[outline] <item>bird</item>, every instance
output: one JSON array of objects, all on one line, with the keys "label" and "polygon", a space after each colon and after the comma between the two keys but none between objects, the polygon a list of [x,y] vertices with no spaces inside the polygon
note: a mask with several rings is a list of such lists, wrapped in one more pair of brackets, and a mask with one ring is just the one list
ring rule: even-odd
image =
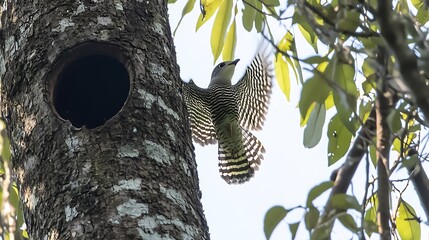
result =
[{"label": "bird", "polygon": [[237,65],[240,59],[222,62],[217,65],[212,72],[208,88],[202,88],[196,85],[192,79],[188,82],[182,81],[184,99],[188,112],[188,116],[193,140],[202,146],[218,143],[218,165],[221,178],[229,184],[239,184],[249,181],[254,175],[261,163],[265,149],[261,142],[252,134],[250,130],[261,130],[265,120],[269,105],[272,89],[272,72],[267,54],[258,53],[237,83],[232,84],[232,79]]}]

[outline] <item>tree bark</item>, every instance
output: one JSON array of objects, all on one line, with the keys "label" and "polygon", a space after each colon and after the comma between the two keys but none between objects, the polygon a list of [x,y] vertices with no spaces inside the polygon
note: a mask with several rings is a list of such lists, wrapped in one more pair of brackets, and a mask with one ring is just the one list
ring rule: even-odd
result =
[{"label": "tree bark", "polygon": [[[13,153],[12,164],[23,203],[25,217],[31,239],[209,239],[208,229],[201,205],[196,166],[186,113],[180,91],[179,73],[167,15],[167,1],[126,1],[122,0],[106,1],[66,1],[60,0],[16,1],[6,0],[1,16],[0,33],[0,67],[2,114],[7,124]],[[62,70],[88,56],[103,56],[115,59],[127,70],[130,86],[125,91],[126,102],[118,106],[111,116],[97,116],[110,108],[116,93],[125,90],[119,89],[105,98],[89,100],[91,96],[99,98],[98,91],[104,91],[111,76],[104,75],[106,82],[97,82],[83,101],[75,84],[82,77],[90,81],[79,69],[68,73],[77,75],[63,92],[57,92],[61,79],[66,78]],[[78,123],[69,115],[70,105],[75,103],[82,100],[81,111],[74,112],[86,121]],[[87,59],[86,65],[101,67],[97,57]],[[70,97],[68,103],[58,103],[64,94]],[[99,122],[92,124],[91,118],[98,118]],[[96,104],[91,108],[86,108],[85,104]],[[93,74],[90,67],[87,74]],[[65,110],[59,108],[65,104]]]}]

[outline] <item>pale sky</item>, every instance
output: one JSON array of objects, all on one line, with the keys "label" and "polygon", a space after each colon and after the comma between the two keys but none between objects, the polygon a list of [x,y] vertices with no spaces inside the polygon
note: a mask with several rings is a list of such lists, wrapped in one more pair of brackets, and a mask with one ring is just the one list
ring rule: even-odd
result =
[{"label": "pale sky", "polygon": [[[228,185],[218,174],[217,145],[202,147],[194,143],[200,183],[202,194],[202,201],[212,240],[264,240],[263,223],[265,214],[272,206],[280,205],[286,208],[291,208],[300,205],[304,206],[310,189],[314,186],[328,180],[332,171],[342,164],[343,159],[328,168],[327,151],[326,122],[321,141],[315,148],[309,149],[303,147],[303,130],[300,126],[300,117],[297,107],[300,94],[300,86],[296,85],[296,81],[291,75],[291,102],[287,101],[275,79],[271,101],[265,124],[261,132],[253,132],[265,146],[266,152],[260,168],[249,182],[239,185]],[[181,77],[187,82],[191,77],[199,87],[207,87],[213,68],[213,58],[210,47],[210,37],[214,16],[195,33],[196,20],[199,14],[198,3],[192,12],[185,17],[174,38],[178,63],[181,70]],[[241,14],[237,14],[237,35],[238,39],[235,58],[240,58],[235,75],[235,79],[241,77],[245,69],[256,53],[256,47],[260,37],[254,33],[249,33],[241,27]],[[296,210],[286,216],[286,221],[281,222],[272,235],[271,240],[291,239],[288,223],[302,221],[298,231],[297,239],[309,239],[303,220],[303,210]],[[183,0],[170,5],[170,21],[173,32],[180,18],[183,6],[187,2]],[[339,227],[334,229],[331,239],[357,239],[357,236]],[[364,175],[362,174],[354,185],[354,190],[363,189]],[[327,192],[314,204],[321,208],[326,202]],[[363,161],[357,171],[362,173],[365,165]],[[279,28],[277,35],[284,34],[286,30]],[[420,206],[414,206],[417,212],[423,213]],[[427,228],[423,234],[428,237]],[[332,114],[327,114],[327,122]],[[361,192],[356,192],[357,196],[362,196]],[[420,217],[427,221],[422,213]]]}]

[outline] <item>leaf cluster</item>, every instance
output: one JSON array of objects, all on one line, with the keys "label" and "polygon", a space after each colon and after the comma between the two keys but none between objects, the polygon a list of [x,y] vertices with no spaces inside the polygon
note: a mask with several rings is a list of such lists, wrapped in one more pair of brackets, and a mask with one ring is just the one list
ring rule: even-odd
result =
[{"label": "leaf cluster", "polygon": [[[277,0],[243,0],[241,6],[239,1],[225,0],[201,0],[200,5],[201,14],[197,21],[197,30],[216,14],[211,37],[211,48],[215,62],[222,52],[223,60],[232,60],[236,44],[237,17],[241,11],[242,27],[248,31],[256,31],[272,44],[275,51],[273,55],[275,75],[278,85],[288,101],[291,101],[291,79],[295,78],[301,92],[298,104],[303,132],[303,145],[309,149],[318,145],[325,131],[328,142],[326,157],[328,167],[343,159],[346,166],[351,158],[357,165],[366,153],[369,164],[366,170],[366,186],[363,199],[359,202],[355,194],[344,190],[338,191],[338,181],[321,183],[310,191],[306,205],[288,209],[277,205],[267,212],[264,223],[264,230],[268,240],[276,227],[291,211],[304,210],[303,221],[312,239],[330,238],[333,223],[337,220],[351,232],[363,238],[379,231],[378,206],[388,203],[390,217],[388,221],[392,234],[401,239],[420,239],[420,223],[413,206],[402,198],[402,193],[409,187],[396,187],[396,182],[389,180],[404,167],[411,174],[404,181],[410,182],[412,169],[422,162],[428,161],[424,142],[428,140],[426,127],[429,116],[428,88],[429,64],[428,25],[429,15],[427,3],[422,0],[400,1],[386,1],[368,0],[325,1],[315,0],[306,1],[294,0],[281,3]],[[397,156],[387,171],[389,182],[380,183],[392,190],[388,199],[379,198],[377,190],[373,190],[371,196],[367,196],[370,187],[376,188],[377,175],[369,182],[370,169],[375,170],[380,159],[392,159],[381,150],[385,148]],[[323,212],[312,201],[329,188],[333,189]],[[377,125],[369,130],[365,124],[373,111],[377,111]],[[294,239],[301,222],[292,221],[288,226]],[[382,98],[390,101],[388,109],[376,109],[376,103]],[[188,0],[182,15],[186,15],[194,4],[195,0]],[[271,31],[273,24],[284,26],[284,31],[280,33]],[[363,141],[363,145],[352,145],[362,135],[368,136]],[[377,128],[387,132],[388,138],[381,140]],[[397,208],[392,207],[392,196],[397,196]],[[355,156],[352,148],[361,148],[361,155]],[[411,156],[410,151],[419,153]],[[421,199],[421,204],[428,200]],[[329,213],[326,209],[335,210]]]}]

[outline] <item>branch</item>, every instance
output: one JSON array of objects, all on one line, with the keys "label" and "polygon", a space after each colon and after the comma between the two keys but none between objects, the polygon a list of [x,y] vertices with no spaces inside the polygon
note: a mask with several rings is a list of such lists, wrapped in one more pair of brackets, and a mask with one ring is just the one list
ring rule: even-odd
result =
[{"label": "branch", "polygon": [[416,103],[421,109],[426,119],[429,119],[429,98],[427,97],[429,94],[429,86],[427,86],[424,78],[419,74],[419,70],[417,62],[417,58],[413,51],[408,47],[404,25],[399,16],[393,14],[392,7],[392,1],[378,0],[378,7],[377,18],[379,22],[381,34],[392,52],[393,52],[399,65],[399,69],[405,84],[411,89],[416,99]]},{"label": "branch", "polygon": [[[411,180],[412,181],[420,200],[420,202],[425,212],[427,220],[428,219],[429,219],[429,181],[427,174],[426,174],[420,161],[417,161],[417,164],[414,166],[406,166]],[[410,154],[408,155],[412,155],[417,154],[417,151],[413,149],[410,149]]]},{"label": "branch", "polygon": [[[342,193],[346,193],[349,186],[359,164],[364,155],[366,154],[368,145],[370,140],[374,135],[375,125],[375,109],[373,108],[368,118],[365,123],[359,131],[356,139],[347,156],[344,164],[331,175],[331,180],[335,181],[331,192],[326,205],[324,211],[319,219],[318,223],[316,228],[320,227],[324,225],[334,216],[340,211],[333,208],[332,205],[331,200],[334,195]],[[333,220],[329,226],[332,230],[333,224]]]},{"label": "branch", "polygon": [[[392,106],[391,101],[391,94],[386,89],[385,84],[387,83],[386,79],[386,68],[384,67],[384,73],[380,74],[379,82],[376,89],[377,95],[375,104],[376,108],[376,119],[377,141],[376,145],[377,149],[377,162],[378,188],[377,192],[378,196],[377,219],[378,223],[378,230],[380,234],[380,239],[385,240],[391,240],[389,221],[390,223],[390,194],[389,171],[389,157],[391,141],[391,135],[389,127],[387,123],[387,117]],[[384,49],[380,47],[378,53],[378,61],[384,66],[386,66],[386,57]]]}]

